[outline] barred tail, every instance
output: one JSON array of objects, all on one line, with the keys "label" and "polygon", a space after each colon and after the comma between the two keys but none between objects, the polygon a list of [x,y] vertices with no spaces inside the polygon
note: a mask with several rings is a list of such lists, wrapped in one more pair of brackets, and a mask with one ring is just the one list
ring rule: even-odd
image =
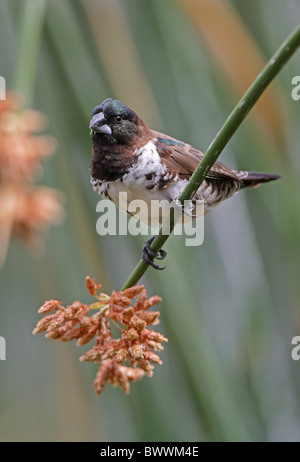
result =
[{"label": "barred tail", "polygon": [[237,175],[242,182],[244,188],[245,187],[253,187],[257,186],[262,183],[264,183],[275,180],[280,178],[280,175],[255,172],[239,171],[238,170]]}]

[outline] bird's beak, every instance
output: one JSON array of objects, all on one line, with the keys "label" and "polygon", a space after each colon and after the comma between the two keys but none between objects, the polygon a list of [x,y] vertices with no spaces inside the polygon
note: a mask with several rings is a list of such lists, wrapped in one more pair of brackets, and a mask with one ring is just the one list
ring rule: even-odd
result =
[{"label": "bird's beak", "polygon": [[107,121],[102,111],[99,113],[94,115],[91,120],[89,127],[91,129],[91,133],[95,132],[98,133],[106,134],[111,135],[112,131],[110,127],[106,124]]}]

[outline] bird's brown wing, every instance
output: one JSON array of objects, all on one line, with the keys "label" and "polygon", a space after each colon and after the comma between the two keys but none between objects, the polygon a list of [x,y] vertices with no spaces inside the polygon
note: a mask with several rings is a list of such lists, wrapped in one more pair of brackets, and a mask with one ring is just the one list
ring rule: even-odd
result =
[{"label": "bird's brown wing", "polygon": [[[190,145],[158,132],[155,132],[155,138],[152,140],[155,145],[163,163],[167,168],[169,174],[173,177],[178,176],[183,179],[189,179],[192,174],[205,154]],[[215,163],[207,175],[206,178],[217,180],[221,180],[230,179],[234,181],[241,182],[240,178],[236,175],[235,171],[216,161]]]}]

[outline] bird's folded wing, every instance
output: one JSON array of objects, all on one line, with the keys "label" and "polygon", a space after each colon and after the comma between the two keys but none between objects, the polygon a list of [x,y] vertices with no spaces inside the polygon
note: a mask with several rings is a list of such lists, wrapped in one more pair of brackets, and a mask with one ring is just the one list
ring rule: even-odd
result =
[{"label": "bird's folded wing", "polygon": [[[188,179],[194,171],[204,156],[202,152],[188,144],[182,142],[159,132],[155,132],[155,137],[153,141],[160,156],[162,162],[166,167],[169,173],[174,177],[177,175],[181,178]],[[234,171],[223,164],[217,161],[210,170],[206,177],[207,178],[218,180],[230,179],[241,183],[241,181]]]}]

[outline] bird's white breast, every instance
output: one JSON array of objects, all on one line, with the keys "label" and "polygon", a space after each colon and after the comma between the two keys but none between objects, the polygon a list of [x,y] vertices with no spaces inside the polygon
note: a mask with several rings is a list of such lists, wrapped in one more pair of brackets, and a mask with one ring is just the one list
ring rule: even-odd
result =
[{"label": "bird's white breast", "polygon": [[[138,160],[121,179],[115,181],[105,182],[91,178],[91,182],[94,189],[100,194],[110,199],[119,207],[128,212],[128,203],[138,200],[144,201],[147,205],[148,214],[146,214],[140,211],[139,218],[146,223],[150,223],[150,212],[151,214],[151,224],[156,227],[160,220],[160,216],[161,212],[155,214],[156,208],[151,201],[165,201],[168,203],[178,198],[188,181],[177,178],[173,179],[163,189],[158,189],[159,181],[168,179],[169,177],[166,166],[162,164],[161,159],[153,142],[151,141],[144,146],[133,153],[139,155]],[[127,203],[119,200],[119,194],[127,192]],[[160,206],[167,212],[167,204],[162,202]],[[151,211],[151,203],[152,205],[152,214]]]}]

